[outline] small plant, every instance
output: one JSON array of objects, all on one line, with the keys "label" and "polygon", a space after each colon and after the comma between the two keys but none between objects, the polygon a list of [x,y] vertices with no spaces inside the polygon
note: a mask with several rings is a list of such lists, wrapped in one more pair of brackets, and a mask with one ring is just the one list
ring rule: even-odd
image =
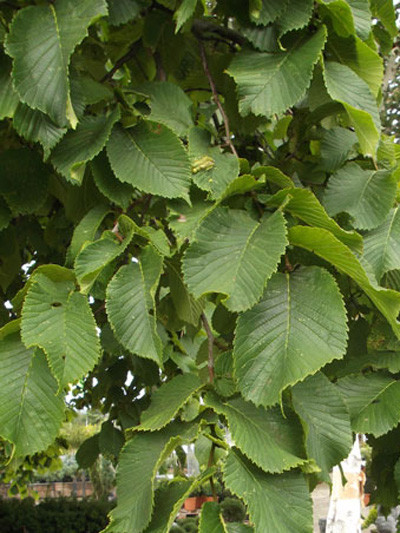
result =
[{"label": "small plant", "polygon": [[362,527],[362,529],[366,529],[370,526],[374,524],[378,516],[378,511],[376,507],[374,505],[370,510],[368,515],[363,522]]},{"label": "small plant", "polygon": [[245,507],[241,501],[236,498],[226,498],[221,504],[221,508],[224,520],[227,522],[241,522],[245,519],[246,513]]}]

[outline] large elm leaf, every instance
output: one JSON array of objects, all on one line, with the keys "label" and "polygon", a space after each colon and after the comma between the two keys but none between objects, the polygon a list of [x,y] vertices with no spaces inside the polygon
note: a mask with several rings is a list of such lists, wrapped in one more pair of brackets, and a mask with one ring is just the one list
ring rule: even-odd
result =
[{"label": "large elm leaf", "polygon": [[24,104],[19,104],[14,114],[13,121],[13,126],[20,135],[29,141],[38,142],[42,145],[45,158],[47,159],[51,150],[60,140],[68,129],[57,126],[46,114],[45,114],[38,110],[32,109]]},{"label": "large elm leaf", "polygon": [[311,81],[313,68],[325,43],[326,31],[323,27],[312,37],[304,37],[288,51],[273,53],[243,52],[235,56],[228,70],[229,74],[235,79],[238,89],[240,114],[246,115],[252,112],[257,115],[271,116],[275,113],[279,114],[295,104],[302,98]]},{"label": "large elm leaf", "polygon": [[102,150],[109,138],[113,126],[119,117],[119,110],[117,109],[107,115],[87,116],[82,119],[78,125],[76,130],[70,130],[55,148],[52,153],[50,160],[59,173],[73,183],[79,184],[82,182],[87,162],[93,159]]},{"label": "large elm leaf", "polygon": [[380,119],[376,101],[366,82],[362,79],[349,67],[333,61],[329,61],[325,63],[323,75],[326,87],[329,94],[333,99],[341,103],[349,116],[354,126],[359,142],[363,155],[375,156],[380,136]]},{"label": "large elm leaf", "polygon": [[350,424],[350,418],[345,405],[336,387],[320,372],[309,377],[304,381],[295,385],[292,390],[293,406],[302,419],[304,424],[306,436],[306,446],[309,457],[314,459],[327,478],[331,469],[348,455],[353,445],[352,430]]},{"label": "large elm leaf", "polygon": [[162,257],[157,253],[152,245],[148,245],[142,252],[138,262],[121,267],[108,285],[106,308],[109,320],[117,338],[124,347],[136,355],[154,360],[160,365],[162,364],[162,344],[156,330],[156,316],[150,312],[156,308],[154,298],[163,266]]},{"label": "large elm leaf", "polygon": [[400,269],[400,212],[398,207],[391,210],[384,222],[379,226],[365,235],[364,242],[364,256],[373,269],[378,281],[382,278],[383,274],[391,270]]},{"label": "large elm leaf", "polygon": [[191,112],[192,102],[190,99],[178,85],[170,82],[149,82],[134,89],[134,90],[151,98],[150,99],[151,114],[147,118],[154,122],[164,124],[180,136],[185,136],[190,128],[194,125]]},{"label": "large elm leaf", "polygon": [[141,533],[150,522],[154,502],[153,497],[154,484],[157,470],[177,445],[193,441],[199,428],[196,424],[185,424],[173,423],[156,433],[139,433],[126,443],[120,454],[117,476],[117,486],[118,506],[110,512],[111,522],[105,531],[115,533],[123,533],[130,532]]},{"label": "large elm leaf", "polygon": [[253,21],[257,24],[267,25],[277,19],[281,15],[283,14],[290,0],[250,0],[250,16]]},{"label": "large elm leaf", "polygon": [[365,170],[355,163],[350,163],[336,172],[329,180],[325,193],[323,201],[328,213],[333,216],[341,212],[346,212],[352,216],[354,227],[361,229],[371,229],[375,228],[384,221],[388,214],[396,196],[397,184],[396,178],[389,171],[383,170],[379,171]]},{"label": "large elm leaf", "polygon": [[199,525],[199,533],[228,533],[222,516],[220,505],[216,502],[206,502],[202,507]]},{"label": "large elm leaf", "polygon": [[326,271],[318,267],[308,267],[289,274],[276,274],[270,279],[261,301],[254,307],[240,316],[237,323],[234,351],[234,363],[239,388],[245,398],[259,405],[269,406],[279,402],[283,389],[314,373],[327,363],[344,355],[346,349],[347,335],[346,314],[341,295],[332,276]]},{"label": "large elm leaf", "polygon": [[224,304],[232,311],[242,311],[254,305],[261,296],[266,283],[275,270],[287,244],[285,222],[281,212],[277,211],[269,217],[265,217],[259,222],[250,217],[246,212],[224,208],[218,208],[205,218],[195,235],[195,241],[187,250],[183,259],[183,270],[186,283],[196,298],[211,292],[220,292],[228,297]]},{"label": "large elm leaf", "polygon": [[175,198],[179,197],[188,200],[190,181],[190,166],[187,154],[178,137],[169,129],[163,125],[148,122],[144,122],[127,131],[119,127],[115,127],[107,144],[107,153],[112,169],[119,180],[132,185],[142,191],[168,198]]},{"label": "large elm leaf", "polygon": [[140,12],[140,10],[149,5],[149,0],[107,0],[108,6],[109,17],[109,21],[111,25],[118,26],[127,22],[134,19]]},{"label": "large elm leaf", "polygon": [[95,183],[100,192],[114,203],[119,206],[126,209],[129,205],[133,196],[134,190],[130,184],[121,182],[115,177],[105,152],[105,150],[91,161],[90,165]]},{"label": "large elm leaf", "polygon": [[364,40],[367,40],[371,31],[371,14],[369,6],[369,0],[345,0],[349,5],[352,12],[356,32],[359,37]]},{"label": "large elm leaf", "polygon": [[371,433],[377,437],[386,433],[400,422],[400,382],[383,373],[369,373],[369,374],[354,376],[346,376],[338,381],[338,387],[343,399],[346,404],[350,414],[353,431],[363,433]]},{"label": "large elm leaf", "polygon": [[307,189],[293,188],[281,190],[269,199],[267,203],[278,207],[282,204],[284,209],[301,220],[312,226],[320,227],[330,231],[342,242],[358,252],[362,252],[363,246],[362,236],[354,231],[348,231],[344,230],[331,218],[327,214],[325,210],[316,197],[313,192]]},{"label": "large elm leaf", "polygon": [[247,402],[240,397],[229,400],[220,401],[213,393],[206,396],[205,403],[227,419],[230,432],[235,445],[251,460],[265,472],[281,473],[305,462],[302,444],[302,429],[300,423],[295,417],[288,415],[284,418],[279,408],[266,409],[262,407],[256,407],[252,402]]},{"label": "large elm leaf", "polygon": [[113,232],[108,230],[104,232],[101,238],[84,246],[76,257],[75,264],[75,272],[82,292],[87,294],[102,270],[115,259],[122,254],[130,243],[134,234],[135,226],[134,222],[127,216],[121,215],[118,221],[118,236]]},{"label": "large elm leaf", "polygon": [[12,85],[11,74],[11,61],[5,54],[1,53],[0,56],[0,120],[7,117],[12,118],[19,102],[19,98]]},{"label": "large elm leaf", "polygon": [[350,7],[346,0],[326,0],[328,1],[319,2],[319,11],[323,18],[323,19],[328,18],[330,21],[336,34],[342,37],[354,36],[355,32],[354,18]]},{"label": "large elm leaf", "polygon": [[[311,17],[313,9],[313,0],[290,0],[286,5],[285,10],[275,23],[278,29],[278,34],[282,35],[290,31],[302,28],[307,25],[308,22]],[[265,28],[263,28],[264,32]]]},{"label": "large elm leaf", "polygon": [[389,322],[396,335],[400,338],[400,325],[397,320],[400,310],[400,296],[398,292],[382,288],[372,283],[360,262],[354,254],[349,249],[329,232],[323,229],[300,226],[295,226],[289,229],[289,240],[291,244],[307,249],[332,264],[341,272],[347,275],[353,279],[369,297]]},{"label": "large elm leaf", "polygon": [[323,171],[332,172],[338,169],[346,162],[353,147],[357,140],[356,134],[351,130],[339,127],[334,127],[325,133],[321,142],[320,149],[321,162],[319,166]]},{"label": "large elm leaf", "polygon": [[22,310],[21,335],[23,341],[28,348],[36,346],[42,349],[46,353],[52,372],[62,387],[80,378],[93,368],[100,356],[100,344],[96,330],[96,324],[88,302],[85,296],[76,292],[74,282],[65,280],[55,281],[41,273],[35,275],[34,279],[27,293]]},{"label": "large elm leaf", "polygon": [[229,490],[244,500],[248,507],[251,521],[255,526],[255,533],[265,533],[265,525],[268,524],[268,530],[277,533],[310,533],[313,527],[312,512],[312,504],[306,481],[302,474],[295,472],[290,472],[278,475],[269,474],[264,472],[253,464],[234,449],[229,452],[223,472],[224,481]]},{"label": "large elm leaf", "polygon": [[152,396],[149,408],[142,413],[141,420],[140,429],[154,431],[160,429],[169,423],[175,417],[179,410],[202,385],[200,380],[195,374],[185,374],[176,376],[170,381],[162,385]]},{"label": "large elm leaf", "polygon": [[6,51],[14,60],[12,75],[15,87],[22,101],[34,109],[38,109],[49,115],[58,126],[66,126],[68,122],[74,127],[78,123],[71,101],[68,75],[70,57],[75,48],[83,39],[87,33],[88,26],[98,18],[107,14],[107,8],[105,0],[57,0],[53,3],[39,6],[29,6],[18,11],[11,24],[9,33],[6,40]]},{"label": "large elm leaf", "polygon": [[58,386],[50,371],[45,356],[41,350],[27,349],[21,341],[17,323],[10,323],[0,331],[0,362],[2,370],[0,377],[1,403],[0,412],[0,435],[14,444],[16,455],[22,457],[45,449],[52,443],[58,432],[64,417],[64,403],[61,398],[56,395]]}]

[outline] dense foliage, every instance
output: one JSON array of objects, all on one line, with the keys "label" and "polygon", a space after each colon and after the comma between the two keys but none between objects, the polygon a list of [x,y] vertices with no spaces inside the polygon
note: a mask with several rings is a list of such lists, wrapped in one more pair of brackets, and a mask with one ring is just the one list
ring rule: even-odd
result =
[{"label": "dense foliage", "polygon": [[[400,322],[400,212],[398,206],[399,146],[382,133],[379,113],[384,58],[397,31],[392,3],[388,0],[17,0],[1,2],[0,141],[0,286],[2,299],[0,341],[0,433],[9,469],[15,472],[51,447],[65,416],[64,396],[73,383],[77,406],[99,409],[108,416],[99,433],[84,441],[77,453],[78,464],[87,469],[101,453],[118,463],[117,500],[107,532],[168,532],[186,496],[205,482],[221,475],[226,488],[245,502],[255,532],[312,532],[311,491],[350,450],[354,432],[366,433],[373,448],[371,471],[376,488],[373,498],[387,506],[396,504],[400,474]],[[201,533],[227,531],[218,505],[205,503],[198,528]],[[156,490],[155,474],[174,449],[180,462],[180,477]],[[202,472],[196,479],[186,478],[183,446],[193,442]]]}]

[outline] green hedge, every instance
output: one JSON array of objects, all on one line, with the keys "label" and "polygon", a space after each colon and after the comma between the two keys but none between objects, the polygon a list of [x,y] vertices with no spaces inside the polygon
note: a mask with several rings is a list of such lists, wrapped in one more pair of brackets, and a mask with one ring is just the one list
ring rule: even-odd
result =
[{"label": "green hedge", "polygon": [[114,505],[108,501],[84,500],[80,501],[67,498],[47,499],[37,505],[31,497],[23,500],[13,499],[4,500],[0,498],[0,532],[5,533],[99,533],[108,523],[107,514]]}]

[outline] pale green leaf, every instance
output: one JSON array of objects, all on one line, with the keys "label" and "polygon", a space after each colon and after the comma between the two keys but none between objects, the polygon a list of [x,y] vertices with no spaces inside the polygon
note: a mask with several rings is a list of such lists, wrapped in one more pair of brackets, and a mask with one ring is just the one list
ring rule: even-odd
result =
[{"label": "pale green leaf", "polygon": [[148,193],[170,198],[180,197],[187,200],[190,186],[190,169],[189,160],[185,150],[178,137],[166,127],[149,122],[144,122],[127,131],[118,126],[114,128],[107,146],[107,153],[113,170],[120,181],[129,183],[140,190]]},{"label": "pale green leaf", "polygon": [[228,186],[223,193],[222,198],[225,199],[231,196],[242,195],[248,192],[252,191],[256,191],[260,189],[265,189],[265,179],[266,178],[262,177],[258,180],[253,176],[249,174],[244,174],[234,179]]},{"label": "pale green leaf", "polygon": [[349,5],[353,15],[354,23],[356,32],[359,37],[364,40],[367,40],[371,32],[371,14],[369,6],[369,0],[346,0]]},{"label": "pale green leaf", "polygon": [[75,131],[70,130],[56,147],[53,151],[50,159],[57,171],[73,183],[81,183],[83,179],[86,163],[98,155],[105,145],[109,138],[113,126],[119,117],[119,110],[117,109],[107,115],[89,116],[85,116],[80,122]]},{"label": "pale green leaf", "polygon": [[216,502],[206,502],[202,507],[199,525],[199,533],[228,533],[221,512],[219,504]]},{"label": "pale green leaf", "polygon": [[349,4],[344,0],[324,0],[326,1],[319,0],[320,5],[319,9],[324,18],[329,18],[335,32],[342,37],[348,37],[355,34],[354,18]]},{"label": "pale green leaf", "polygon": [[147,410],[142,413],[141,420],[140,429],[153,431],[158,430],[165,426],[175,417],[178,412],[194,393],[195,394],[202,385],[200,380],[195,374],[183,374],[174,377],[171,381],[165,383],[158,389],[154,393],[151,398],[151,403]]},{"label": "pale green leaf", "polygon": [[365,235],[364,242],[364,257],[372,267],[376,276],[378,282],[387,271],[400,269],[400,212],[398,206],[395,209],[391,210],[385,221],[379,226]]},{"label": "pale green leaf", "polygon": [[175,33],[177,33],[185,23],[194,13],[197,4],[197,0],[182,0],[181,4],[174,14],[174,18],[176,21],[176,26]]},{"label": "pale green leaf", "polygon": [[346,376],[338,381],[338,388],[346,404],[350,414],[353,431],[363,433],[371,433],[375,436],[383,435],[398,424],[400,420],[400,382],[383,373],[371,373],[367,374],[354,376]]},{"label": "pale green leaf", "polygon": [[363,155],[375,156],[380,136],[380,120],[377,105],[375,99],[366,82],[362,79],[349,67],[336,62],[331,61],[325,63],[324,72],[324,78],[327,90],[331,98],[339,102],[343,105],[353,124],[359,141]]},{"label": "pale green leaf", "polygon": [[117,232],[121,239],[113,232],[108,230],[104,232],[101,238],[95,241],[90,243],[80,251],[75,260],[75,272],[82,292],[87,293],[104,267],[110,263],[124,252],[131,241],[135,230],[135,225],[131,219],[122,214],[118,220]]},{"label": "pale green leaf", "polygon": [[7,56],[2,53],[0,55],[0,120],[7,117],[12,118],[19,102],[19,98],[12,85],[11,74],[11,61]]},{"label": "pale green leaf", "polygon": [[244,500],[248,507],[251,521],[255,526],[255,533],[266,533],[265,525],[272,533],[309,533],[313,530],[312,509],[312,504],[306,481],[302,474],[293,472],[275,475],[265,473],[254,465],[235,450],[230,450],[223,472],[226,486],[235,494]]},{"label": "pale green leaf", "polygon": [[108,6],[109,17],[109,21],[111,25],[118,26],[125,23],[130,21],[137,17],[141,10],[149,4],[149,0],[107,0]]},{"label": "pale green leaf", "polygon": [[14,114],[13,123],[15,130],[23,137],[29,141],[38,142],[43,146],[45,159],[47,159],[50,154],[51,149],[57,144],[67,131],[66,129],[58,126],[46,115],[40,111],[32,109],[26,105],[22,104],[19,104]]},{"label": "pale green leaf", "polygon": [[[237,157],[230,153],[222,153],[219,147],[212,147],[209,133],[199,128],[194,128],[190,131],[189,138],[189,155],[192,165],[193,180],[196,185],[203,190],[210,192],[211,196],[217,199],[221,197],[232,182],[236,179],[239,174],[239,162]],[[199,162],[201,163],[204,159],[209,168],[203,169],[197,167]]]},{"label": "pale green leaf", "polygon": [[349,453],[353,444],[352,430],[350,424],[350,418],[345,405],[336,387],[320,372],[293,386],[292,392],[293,406],[304,422],[306,437],[306,446],[309,458],[314,459],[327,478],[333,466],[339,464]]},{"label": "pale green leaf", "polygon": [[118,504],[116,508],[111,511],[111,523],[105,531],[116,533],[123,533],[130,532],[141,533],[150,522],[153,506],[153,492],[156,473],[159,467],[176,446],[189,442],[195,438],[198,429],[197,425],[173,423],[156,433],[139,433],[126,443],[120,455],[117,477],[117,490]]},{"label": "pale green leaf", "polygon": [[20,148],[5,151],[0,154],[0,166],[1,170],[0,193],[5,199],[13,212],[20,214],[30,214],[35,212],[42,206],[46,199],[48,182],[50,173],[49,167],[44,164],[39,154],[35,151],[25,148]]},{"label": "pale green leaf", "polygon": [[193,125],[191,110],[193,104],[190,99],[178,85],[170,82],[153,82],[144,84],[134,89],[139,93],[150,97],[150,102],[151,112],[148,119],[156,123],[164,124],[179,136],[185,136]]},{"label": "pale green leaf", "polygon": [[238,89],[240,114],[246,115],[252,112],[256,115],[263,115],[268,116],[281,113],[298,102],[303,96],[311,81],[313,68],[324,46],[326,38],[326,31],[323,27],[312,37],[304,38],[291,49],[285,52],[271,53],[243,52],[235,56],[228,70],[229,74],[235,79]]},{"label": "pale green leaf", "polygon": [[71,103],[68,75],[70,57],[77,45],[83,40],[87,33],[88,26],[98,18],[107,14],[106,0],[56,0],[56,2],[39,6],[29,6],[18,11],[12,22],[6,41],[6,51],[14,59],[13,72],[14,85],[22,101],[34,109],[38,109],[49,115],[58,126],[65,126],[69,122],[73,127],[77,124],[77,119]]},{"label": "pale green leaf", "polygon": [[113,203],[126,209],[129,205],[132,199],[134,192],[133,187],[127,183],[122,183],[115,177],[105,152],[103,151],[91,161],[90,165],[95,183],[97,187],[103,195],[110,199]]},{"label": "pale green leaf", "polygon": [[279,207],[282,203],[284,209],[311,226],[321,227],[328,230],[341,241],[356,251],[361,252],[363,247],[363,241],[361,235],[353,231],[348,231],[344,230],[331,218],[327,214],[325,210],[315,196],[312,191],[307,189],[291,188],[280,191],[270,198],[267,203]]},{"label": "pale green leaf", "polygon": [[334,127],[333,129],[327,130],[322,139],[320,147],[320,155],[321,159],[320,166],[321,170],[332,172],[341,167],[347,160],[357,140],[355,133],[351,130],[339,127]]},{"label": "pale green leaf", "polygon": [[40,272],[36,275],[27,293],[22,310],[21,337],[27,347],[37,346],[45,351],[52,371],[62,387],[80,378],[93,368],[100,356],[100,345],[96,330],[96,324],[86,297],[74,291],[75,287],[72,281],[54,281]]},{"label": "pale green leaf", "polygon": [[398,315],[400,311],[400,295],[395,291],[381,288],[371,283],[371,281],[360,262],[352,252],[329,232],[323,229],[300,226],[296,226],[289,229],[289,240],[291,244],[307,249],[335,266],[341,272],[346,274],[354,280],[369,297],[389,322],[396,335],[400,338],[400,325],[397,320]]},{"label": "pale green leaf", "polygon": [[142,252],[138,262],[121,267],[109,284],[107,290],[107,299],[106,306],[108,317],[117,338],[125,348],[136,355],[154,360],[160,365],[162,361],[162,344],[156,330],[156,316],[150,312],[155,308],[154,298],[163,266],[163,259],[150,244]]},{"label": "pale green leaf", "polygon": [[269,406],[279,402],[282,392],[288,385],[292,385],[312,374],[332,360],[343,357],[346,349],[347,339],[346,313],[341,295],[332,276],[326,271],[318,267],[306,267],[289,274],[275,274],[268,283],[262,299],[257,305],[239,317],[235,336],[234,357],[235,369],[239,387],[244,397],[259,405]]},{"label": "pale green leaf", "polygon": [[346,212],[352,216],[354,227],[361,229],[373,229],[382,223],[388,215],[396,196],[397,184],[395,176],[388,171],[363,170],[357,163],[349,163],[330,178],[326,188],[323,201],[328,214],[333,216],[342,212]]},{"label": "pale green leaf", "polygon": [[[256,2],[250,3],[250,15],[253,21],[257,24],[267,25],[277,19],[285,10],[289,0],[259,0]],[[258,4],[255,7],[254,4]]]},{"label": "pale green leaf", "polygon": [[[58,432],[64,417],[64,403],[61,398],[57,396],[57,383],[50,371],[44,354],[39,350],[28,349],[21,343],[19,331],[12,331],[8,332],[3,328],[0,343],[0,362],[2,368],[0,382],[1,397],[0,420],[1,436],[14,444],[16,455],[22,457],[45,449],[52,443]],[[5,328],[10,329],[10,324]]]},{"label": "pale green leaf", "polygon": [[275,167],[269,166],[261,166],[253,169],[252,174],[258,178],[263,177],[268,181],[276,185],[281,188],[293,187],[295,186],[293,180],[289,176],[285,175],[282,171]]},{"label": "pale green leaf", "polygon": [[66,255],[66,265],[71,267],[76,257],[82,248],[85,242],[94,240],[97,231],[102,221],[109,211],[108,207],[102,204],[98,204],[89,211],[83,218],[75,228],[71,242]]},{"label": "pale green leaf", "polygon": [[225,303],[230,310],[240,311],[253,306],[262,295],[265,284],[275,270],[287,244],[285,222],[282,214],[278,211],[258,222],[250,217],[246,212],[224,208],[217,208],[204,220],[195,235],[195,241],[186,251],[183,260],[184,278],[190,290],[196,298],[211,292],[220,292],[228,297]]},{"label": "pale green leaf", "polygon": [[265,472],[280,473],[300,465],[305,462],[302,441],[302,430],[301,426],[296,418],[287,413],[285,419],[278,407],[269,409],[261,407],[256,407],[253,403],[245,401],[240,397],[229,400],[220,401],[214,394],[208,394],[204,402],[227,419],[230,432],[235,445],[251,460]]}]

